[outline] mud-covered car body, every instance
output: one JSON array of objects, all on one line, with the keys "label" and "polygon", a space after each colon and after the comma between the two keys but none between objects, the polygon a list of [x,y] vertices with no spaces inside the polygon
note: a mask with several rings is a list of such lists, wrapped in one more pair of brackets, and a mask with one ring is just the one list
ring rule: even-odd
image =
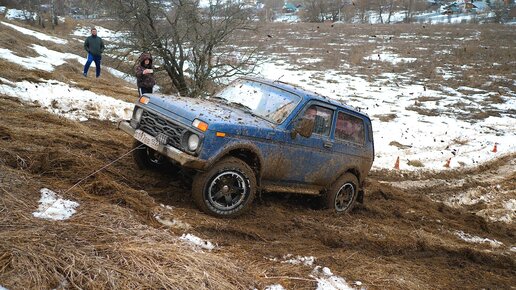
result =
[{"label": "mud-covered car body", "polygon": [[[245,78],[234,82],[221,92],[209,99],[196,99],[158,95],[146,95],[137,101],[131,120],[119,123],[119,128],[132,135],[140,142],[169,158],[176,165],[202,172],[208,171],[224,158],[233,157],[241,160],[254,172],[257,189],[276,192],[295,192],[309,194],[322,194],[347,172],[356,177],[358,183],[354,199],[361,200],[364,181],[372,165],[374,157],[374,149],[371,122],[367,116],[348,106],[288,84],[260,79]],[[300,122],[309,127],[303,135],[307,128],[300,128]]]}]

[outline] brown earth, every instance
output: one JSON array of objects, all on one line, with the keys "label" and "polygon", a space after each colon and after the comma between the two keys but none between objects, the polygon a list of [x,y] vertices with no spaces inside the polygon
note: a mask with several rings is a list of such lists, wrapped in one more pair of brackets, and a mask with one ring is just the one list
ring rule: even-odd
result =
[{"label": "brown earth", "polygon": [[[190,180],[187,176],[138,170],[128,156],[68,191],[70,187],[87,175],[130,150],[131,139],[108,122],[90,121],[83,123],[73,122],[4,96],[0,98],[0,234],[0,282],[9,289],[82,288],[86,289],[125,288],[244,289],[280,283],[288,289],[314,289],[317,282],[310,275],[316,265],[328,267],[337,275],[344,277],[349,284],[360,281],[369,289],[451,289],[462,288],[511,289],[516,283],[516,253],[510,249],[515,243],[516,226],[512,223],[491,222],[476,214],[473,208],[452,208],[439,201],[439,193],[456,192],[471,186],[490,186],[489,178],[494,178],[514,198],[514,155],[506,156],[476,169],[422,174],[383,171],[373,172],[367,183],[365,204],[356,207],[350,215],[337,216],[320,209],[316,198],[297,195],[264,194],[256,200],[250,213],[236,219],[219,219],[203,214],[194,206],[189,193]],[[39,188],[49,188],[81,204],[76,214],[67,221],[48,221],[35,218],[30,214],[38,208]],[[183,233],[191,233],[217,244],[217,248],[211,252],[195,250],[176,240]],[[316,257],[314,266],[294,265],[280,262],[286,254]],[[458,231],[499,241],[504,245],[495,247],[487,243],[469,243],[456,236]],[[449,182],[444,189],[435,182],[425,183],[429,179]],[[500,167],[505,169],[496,175],[487,172],[496,172]],[[452,186],[461,179],[461,187]]]},{"label": "brown earth", "polygon": [[[367,289],[454,289],[458,288],[513,289],[516,282],[514,223],[491,222],[488,214],[503,207],[503,201],[516,198],[515,153],[471,169],[436,172],[403,172],[384,170],[372,172],[367,183],[365,202],[348,215],[336,216],[320,209],[317,198],[288,194],[264,194],[256,200],[250,213],[237,219],[225,220],[205,215],[194,206],[190,194],[190,177],[186,175],[139,171],[128,156],[69,190],[75,184],[90,173],[130,151],[132,140],[111,123],[92,120],[81,124],[50,114],[37,107],[0,95],[0,284],[10,289],[158,289],[246,289],[279,283],[288,289],[314,289],[317,282],[310,275],[316,265],[328,267],[351,284],[359,280]],[[340,69],[339,58],[354,65],[349,71],[373,77],[383,72],[417,73],[438,83],[443,79],[435,74],[436,66],[445,67],[449,64],[470,64],[472,68],[462,68],[464,75],[482,75],[475,78],[489,89],[511,88],[511,49],[514,43],[514,30],[500,25],[465,26],[336,26],[313,24],[298,26],[278,24],[263,28],[274,37],[258,36],[247,40],[264,44],[268,53],[290,54],[289,47],[302,51],[303,55],[292,54],[292,59],[325,56],[317,68]],[[126,83],[106,73],[100,82],[82,78],[80,64],[74,62],[60,66],[54,73],[27,70],[1,59],[2,76],[12,81],[50,79],[76,83],[77,87],[129,101],[134,100],[135,90]],[[46,187],[81,204],[76,214],[67,221],[48,221],[34,218],[31,213],[37,209],[40,189]],[[417,62],[394,67],[390,64],[363,60],[385,45],[401,56],[418,57]],[[495,192],[494,203],[457,206],[450,197],[471,192]],[[11,37],[15,30],[5,28],[0,33],[5,39],[0,45],[24,56],[33,52],[19,48],[35,40],[25,36]],[[192,248],[176,239],[184,233],[191,233],[217,244],[217,248],[210,252]],[[293,265],[281,262],[287,254],[316,257],[314,266]],[[495,247],[487,243],[469,243],[456,236],[459,231],[472,235],[499,241],[503,245]],[[447,80],[449,86],[470,85],[470,77]],[[82,53],[81,42],[71,42],[70,52]],[[490,74],[510,76],[506,79],[488,80]],[[442,51],[450,49],[450,53],[428,56],[428,51]],[[479,30],[484,48],[479,47],[475,36]],[[411,35],[425,36],[416,42]],[[441,35],[444,41],[435,41],[435,35]],[[73,28],[72,23],[63,34],[68,34]],[[328,45],[314,51],[312,47]],[[496,99],[486,101],[496,103],[501,101]]]}]

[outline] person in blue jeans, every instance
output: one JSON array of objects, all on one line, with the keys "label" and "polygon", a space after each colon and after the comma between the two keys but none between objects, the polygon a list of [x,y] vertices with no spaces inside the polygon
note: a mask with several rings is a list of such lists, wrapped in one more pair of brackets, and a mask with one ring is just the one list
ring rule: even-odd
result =
[{"label": "person in blue jeans", "polygon": [[84,43],[84,48],[88,53],[87,61],[85,64],[83,74],[86,77],[90,66],[92,62],[95,62],[96,70],[96,77],[99,78],[101,71],[101,60],[103,51],[105,47],[103,40],[97,36],[97,32],[96,28],[91,28],[91,36],[87,37]]}]

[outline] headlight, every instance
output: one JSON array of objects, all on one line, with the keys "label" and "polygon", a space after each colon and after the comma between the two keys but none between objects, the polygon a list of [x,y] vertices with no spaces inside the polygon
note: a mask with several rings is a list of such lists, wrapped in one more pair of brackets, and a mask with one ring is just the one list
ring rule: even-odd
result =
[{"label": "headlight", "polygon": [[143,109],[141,108],[139,108],[135,111],[134,116],[133,118],[138,122],[140,122],[143,112]]},{"label": "headlight", "polygon": [[199,136],[195,134],[191,134],[188,138],[187,146],[189,151],[194,151],[198,148],[200,141],[200,140]]}]

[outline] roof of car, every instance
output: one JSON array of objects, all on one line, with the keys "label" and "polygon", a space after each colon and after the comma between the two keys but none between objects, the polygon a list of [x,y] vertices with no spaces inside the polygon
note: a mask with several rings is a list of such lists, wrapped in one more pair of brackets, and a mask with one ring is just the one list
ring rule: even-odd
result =
[{"label": "roof of car", "polygon": [[306,99],[313,99],[331,104],[336,106],[343,107],[347,109],[368,117],[366,113],[360,111],[355,108],[334,99],[331,99],[327,97],[311,91],[302,88],[293,84],[288,83],[276,80],[277,81],[262,78],[250,77],[244,77],[242,79],[260,82],[269,85],[274,86],[287,91],[290,91]]}]

